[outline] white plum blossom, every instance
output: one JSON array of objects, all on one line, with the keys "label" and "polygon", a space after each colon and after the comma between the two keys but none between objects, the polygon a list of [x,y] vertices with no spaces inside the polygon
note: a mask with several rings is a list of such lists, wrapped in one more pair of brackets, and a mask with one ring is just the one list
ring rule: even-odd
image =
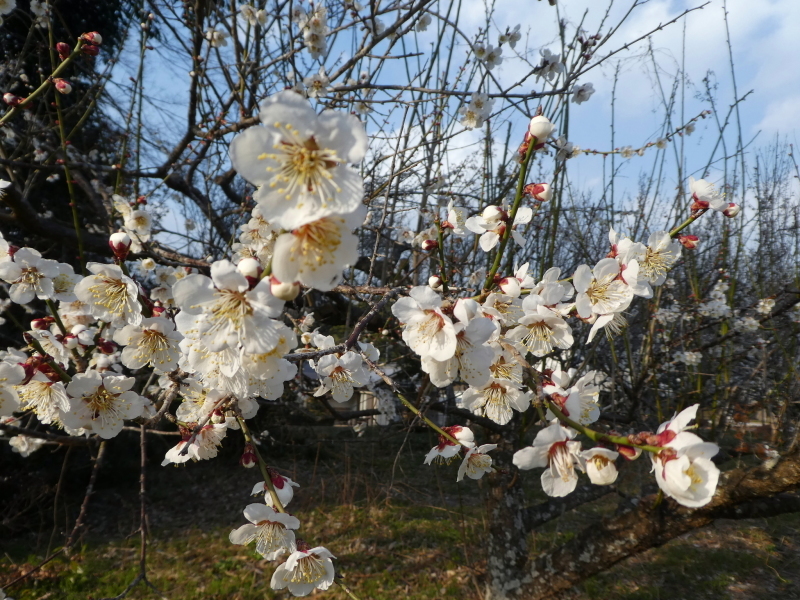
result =
[{"label": "white plum blossom", "polygon": [[273,574],[271,581],[271,587],[276,590],[288,588],[289,592],[296,596],[305,596],[309,594],[315,589],[326,590],[332,585],[334,578],[334,569],[331,559],[335,558],[325,547],[308,548],[307,544],[297,543],[298,550],[289,555],[285,563],[279,565]]},{"label": "white plum blossom", "polygon": [[[268,352],[275,347],[279,339],[279,323],[273,320],[281,315],[283,302],[272,295],[269,281],[263,278],[252,290],[246,277],[228,260],[214,262],[211,267],[211,278],[198,274],[190,275],[176,283],[173,289],[174,301],[187,315],[194,316],[193,326],[196,338],[213,352],[236,347],[240,342],[247,352]],[[181,325],[187,321],[176,320],[180,331],[187,337],[191,333]]]},{"label": "white plum blossom", "polygon": [[[281,475],[272,469],[268,470],[272,484],[279,501],[285,507],[290,503],[294,496],[294,488],[300,485],[293,481],[289,478]],[[265,503],[270,507],[274,507],[272,496],[263,480],[254,486],[251,495],[265,494]]]},{"label": "white plum blossom", "polygon": [[353,351],[347,351],[343,355],[329,354],[322,357],[313,365],[320,378],[320,387],[314,392],[314,396],[321,396],[330,391],[334,400],[341,403],[349,400],[354,391],[354,387],[360,387],[366,385],[369,378],[364,368],[364,364],[360,355]]},{"label": "white plum blossom", "polygon": [[95,370],[75,375],[65,389],[70,397],[70,405],[68,410],[62,413],[62,422],[73,429],[82,428],[92,431],[104,439],[114,438],[122,429],[124,420],[136,418],[142,414],[146,400],[131,390],[135,382],[135,378],[113,375],[101,374]]},{"label": "white plum blossom", "polygon": [[772,311],[775,305],[775,299],[771,298],[760,299],[756,309],[757,312],[763,315],[769,315]]},{"label": "white plum blossom", "polygon": [[532,445],[517,451],[513,457],[513,464],[522,470],[537,468],[546,468],[541,477],[542,487],[546,494],[553,497],[563,497],[574,491],[578,481],[578,476],[574,468],[584,470],[583,459],[580,452],[581,443],[572,439],[577,435],[576,431],[561,426],[558,421],[554,421],[550,426],[539,431]]},{"label": "white plum blossom", "polygon": [[322,291],[330,291],[341,279],[344,266],[355,264],[358,257],[358,237],[350,232],[363,222],[366,209],[363,205],[349,214],[327,216],[300,226],[289,233],[285,233],[279,236],[275,243],[272,263],[273,275],[282,282],[299,282],[308,287],[312,287]]},{"label": "white plum blossom", "polygon": [[27,457],[45,444],[45,440],[43,439],[22,435],[10,437],[9,444],[13,452],[20,454],[23,457]]},{"label": "white plum blossom", "polygon": [[581,456],[584,461],[586,472],[591,482],[596,485],[610,485],[615,482],[618,476],[618,471],[614,463],[620,453],[606,448],[596,447],[582,452]]},{"label": "white plum blossom", "polygon": [[452,320],[441,311],[442,299],[429,286],[416,286],[410,290],[409,297],[399,299],[392,307],[392,313],[400,322],[405,324],[402,337],[409,347],[422,358],[429,357],[439,361],[445,361],[454,356],[457,348],[456,332]]},{"label": "white plum blossom", "polygon": [[552,352],[555,348],[566,349],[570,348],[574,342],[570,326],[559,315],[543,305],[538,305],[535,310],[530,312],[526,311],[524,315],[518,319],[519,325],[508,332],[506,337],[519,345],[521,351],[530,352],[537,357],[542,357]]},{"label": "white plum blossom", "polygon": [[307,95],[312,98],[317,98],[325,96],[329,90],[330,81],[328,78],[324,67],[320,65],[319,72],[304,79],[303,82],[307,89]]},{"label": "white plum blossom", "polygon": [[[22,410],[32,410],[43,425],[61,421],[61,415],[69,410],[70,402],[64,384],[59,381],[52,381],[41,372],[36,372],[27,384],[17,387]],[[0,373],[2,373],[4,363],[0,363]],[[0,410],[0,416],[4,412]]]},{"label": "white plum blossom", "polygon": [[462,307],[463,303],[459,302],[454,309],[454,313],[460,320],[454,325],[457,345],[454,355],[446,361],[438,361],[430,355],[422,359],[422,370],[430,375],[431,382],[438,387],[444,387],[450,384],[460,375],[462,380],[473,386],[481,386],[489,379],[489,366],[492,362],[495,354],[494,349],[485,343],[497,332],[494,324],[489,318],[479,317],[468,320]]},{"label": "white plum blossom", "polygon": [[291,91],[282,91],[266,100],[261,104],[260,118],[263,125],[252,127],[239,134],[231,143],[230,154],[234,168],[246,179],[258,187],[253,197],[260,204],[262,217],[274,225],[290,230],[329,215],[352,213],[361,203],[363,195],[363,181],[357,172],[348,165],[360,162],[367,148],[367,138],[363,126],[355,116],[327,110],[317,115],[305,99]]},{"label": "white plum blossom", "polygon": [[462,446],[469,449],[474,447],[474,434],[470,428],[457,425],[441,428],[460,443],[455,445],[451,440],[440,434],[439,437],[439,444],[431,449],[424,459],[424,464],[430,464],[436,462],[442,462],[447,463],[460,452]]},{"label": "white plum blossom", "polygon": [[417,22],[414,29],[418,32],[425,32],[432,21],[432,17],[429,13],[425,12],[420,17]]},{"label": "white plum blossom", "polygon": [[595,90],[592,83],[585,83],[587,84],[578,85],[574,86],[572,92],[572,103],[580,104],[588,100],[595,92]]},{"label": "white plum blossom", "polygon": [[661,424],[657,431],[655,443],[665,448],[658,455],[650,454],[657,483],[662,491],[682,505],[693,508],[703,506],[710,502],[716,490],[720,472],[710,459],[719,452],[719,448],[716,444],[705,442],[698,436],[686,430],[696,417],[699,405],[695,404],[675,415],[671,420]]},{"label": "white plum blossom", "polygon": [[594,314],[604,315],[625,310],[631,304],[633,293],[629,286],[618,278],[621,268],[618,262],[612,258],[604,258],[599,261],[593,270],[588,265],[581,265],[577,268],[573,278],[573,283],[577,293],[576,306],[579,315],[585,319],[590,317]]},{"label": "white plum blossom", "polygon": [[548,49],[545,48],[540,50],[541,60],[539,65],[533,70],[537,75],[537,82],[539,78],[544,78],[551,82],[557,77],[559,73],[563,73],[565,69],[565,65],[561,60],[561,54],[554,54]]},{"label": "white plum blossom", "polygon": [[167,318],[161,317],[144,318],[139,325],[128,325],[116,331],[113,338],[116,343],[126,347],[122,350],[121,357],[122,364],[131,369],[138,369],[148,365],[152,367],[158,372],[168,372],[174,370],[177,366],[180,355],[179,343],[184,338],[179,332],[175,331],[175,324]]},{"label": "white plum blossom", "polygon": [[29,304],[34,298],[45,299],[52,299],[54,292],[53,278],[59,276],[59,269],[57,261],[42,258],[39,252],[30,248],[21,248],[14,254],[13,261],[0,261],[0,278],[11,284],[9,296],[13,302],[20,304]]},{"label": "white plum blossom", "polygon": [[[481,234],[479,241],[480,247],[487,253],[498,244],[508,225],[508,214],[503,208],[496,206],[489,206],[479,215],[472,216],[466,220],[465,225],[469,230],[477,234]],[[518,208],[513,222],[511,236],[518,245],[524,246],[525,240],[515,228],[517,225],[526,224],[532,219],[533,212],[530,207],[522,206]]]},{"label": "white plum blossom", "polygon": [[296,517],[283,513],[277,512],[271,507],[261,504],[250,504],[244,510],[244,516],[251,522],[232,531],[229,536],[230,542],[237,545],[246,545],[255,540],[256,544],[256,551],[267,560],[275,560],[285,553],[292,553],[296,551],[295,536],[293,529],[298,529],[301,523]]},{"label": "white plum blossom", "polygon": [[697,180],[690,176],[689,181],[689,185],[692,196],[696,203],[702,208],[711,208],[716,211],[722,212],[728,208],[729,204],[724,198],[724,194],[720,194],[713,184],[703,179]]},{"label": "white plum blossom", "polygon": [[18,364],[13,364],[3,361],[0,364],[0,417],[9,416],[19,409],[20,400],[17,390],[15,387],[25,379],[25,370]]},{"label": "white plum blossom", "polygon": [[457,477],[458,482],[462,481],[465,475],[476,480],[482,478],[484,474],[494,471],[491,458],[488,454],[489,451],[496,449],[497,444],[485,444],[478,447],[473,447],[468,450],[458,470]]},{"label": "white plum blossom", "polygon": [[490,378],[488,382],[480,387],[470,387],[462,394],[462,401],[467,408],[479,416],[484,416],[503,426],[510,421],[513,415],[512,409],[523,412],[530,407],[533,391],[523,392],[512,383],[507,380]]},{"label": "white plum blossom", "polygon": [[123,327],[127,324],[136,325],[141,323],[142,317],[138,286],[133,280],[124,274],[119,266],[99,263],[88,263],[87,267],[93,274],[82,279],[75,287],[74,292],[78,299],[86,305],[93,316],[100,320],[110,323],[113,327]]},{"label": "white plum blossom", "polygon": [[[213,424],[209,423],[202,427],[200,431],[191,444],[189,442],[192,433],[188,430],[184,431],[184,439],[166,453],[165,458],[162,462],[162,466],[185,463],[189,460],[197,461],[213,458],[218,455],[218,449],[226,435],[228,428],[225,423],[219,423]],[[188,450],[184,451],[188,444]]]}]

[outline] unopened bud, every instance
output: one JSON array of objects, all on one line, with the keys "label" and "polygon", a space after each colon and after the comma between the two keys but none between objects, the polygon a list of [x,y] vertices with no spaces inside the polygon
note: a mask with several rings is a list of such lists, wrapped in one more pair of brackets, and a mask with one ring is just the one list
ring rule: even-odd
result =
[{"label": "unopened bud", "polygon": [[300,284],[297,282],[291,283],[281,282],[271,275],[270,279],[272,295],[279,299],[286,301],[292,301],[299,295],[300,289]]},{"label": "unopened bud", "polygon": [[81,52],[87,55],[92,56],[98,56],[100,49],[98,46],[88,44],[81,47]]},{"label": "unopened bud", "polygon": [[538,147],[545,143],[554,130],[554,127],[548,119],[542,115],[532,117],[529,127],[529,131],[530,135],[536,138],[535,143],[536,147]]},{"label": "unopened bud", "polygon": [[53,80],[56,90],[62,94],[67,94],[71,93],[72,89],[71,83],[67,79],[57,78]]},{"label": "unopened bud", "polygon": [[620,445],[616,445],[616,450],[626,459],[630,461],[637,459],[641,455],[642,451],[640,448],[635,448],[630,446]]},{"label": "unopened bud", "polygon": [[242,455],[240,459],[240,465],[246,468],[252,468],[256,466],[257,462],[257,457],[251,444],[246,444]]},{"label": "unopened bud", "polygon": [[546,183],[538,183],[534,184],[529,184],[525,186],[524,193],[531,196],[536,200],[542,202],[548,202],[552,197],[552,190],[550,185]]},{"label": "unopened bud", "polygon": [[437,249],[439,245],[437,240],[430,239],[424,240],[421,244],[421,248],[425,251],[429,251]]},{"label": "unopened bud", "polygon": [[443,284],[441,277],[437,275],[432,275],[434,276],[429,277],[428,284],[434,291],[441,291]]},{"label": "unopened bud", "polygon": [[97,46],[101,45],[103,40],[101,34],[95,31],[92,32],[81,34],[81,39],[93,45]]},{"label": "unopened bud", "polygon": [[33,319],[30,324],[32,330],[44,330],[49,329],[50,324],[54,323],[54,318],[47,316],[42,318]]},{"label": "unopened bud", "polygon": [[519,297],[521,292],[520,282],[517,278],[513,277],[506,277],[501,279],[498,285],[502,289],[503,293],[514,298]]},{"label": "unopened bud", "polygon": [[258,281],[263,271],[261,264],[257,259],[250,257],[240,260],[236,267],[239,272],[247,278],[251,287],[258,283]]},{"label": "unopened bud", "polygon": [[127,233],[123,232],[118,232],[111,235],[109,239],[109,245],[116,259],[123,262],[127,257],[132,243],[131,239]]},{"label": "unopened bud", "polygon": [[111,341],[100,338],[97,342],[96,346],[98,350],[104,354],[113,354],[116,350],[116,345]]},{"label": "unopened bud", "polygon": [[71,49],[70,45],[64,42],[58,42],[56,45],[56,49],[59,55],[60,60],[65,60],[71,53]]},{"label": "unopened bud", "polygon": [[17,106],[23,101],[23,99],[9,92],[3,95],[3,99],[6,104],[12,107]]},{"label": "unopened bud", "polygon": [[696,248],[699,243],[699,237],[694,235],[682,235],[677,239],[684,247],[688,249],[692,249]]},{"label": "unopened bud", "polygon": [[488,223],[496,223],[500,221],[504,221],[508,218],[506,213],[499,206],[490,205],[483,210],[482,215],[483,219]]},{"label": "unopened bud", "polygon": [[722,212],[727,217],[732,218],[738,215],[741,211],[741,206],[737,204],[731,202]]}]

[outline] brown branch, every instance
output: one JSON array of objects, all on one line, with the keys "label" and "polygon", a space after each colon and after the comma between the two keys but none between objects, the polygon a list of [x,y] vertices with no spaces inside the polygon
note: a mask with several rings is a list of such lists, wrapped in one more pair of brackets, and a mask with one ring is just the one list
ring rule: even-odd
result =
[{"label": "brown branch", "polygon": [[[655,495],[643,498],[634,509],[606,520],[587,529],[567,543],[537,558],[528,565],[525,577],[527,583],[518,585],[507,597],[531,600],[542,600],[567,589],[595,574],[605,570],[624,559],[665,543],[685,533],[707,525],[717,518],[745,518],[752,514],[763,514],[758,503],[800,487],[800,454],[796,452],[780,460],[771,470],[763,466],[737,469],[722,474],[714,499],[707,505],[697,509],[684,508],[670,499],[657,504]],[[800,503],[782,499],[775,503],[787,510],[794,510]]]}]

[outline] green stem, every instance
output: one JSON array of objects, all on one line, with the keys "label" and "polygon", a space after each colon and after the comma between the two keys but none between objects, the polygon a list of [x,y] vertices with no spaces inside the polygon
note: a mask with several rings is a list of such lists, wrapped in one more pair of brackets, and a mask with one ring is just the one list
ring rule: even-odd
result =
[{"label": "green stem", "polygon": [[567,424],[574,429],[585,435],[593,441],[598,442],[604,442],[638,448],[644,451],[652,452],[656,454],[660,453],[663,449],[662,447],[645,445],[639,445],[631,443],[627,437],[613,436],[601,433],[584,426],[568,417],[553,403],[547,400],[544,400],[549,410],[562,422]]},{"label": "green stem", "polygon": [[265,462],[260,453],[253,439],[249,429],[244,419],[237,415],[237,420],[241,428],[247,443],[251,445],[257,458],[258,465],[274,505],[279,513],[287,512],[278,497],[273,484]]},{"label": "green stem", "polygon": [[690,225],[710,209],[701,209],[672,230],[670,232],[670,238],[676,238],[679,233],[684,229]]},{"label": "green stem", "polygon": [[525,156],[520,166],[516,193],[514,201],[508,215],[508,220],[506,223],[506,228],[501,237],[498,251],[493,264],[487,276],[483,286],[484,293],[493,287],[494,277],[500,266],[508,241],[511,236],[514,220],[522,200],[529,163],[532,156],[533,156],[536,139],[531,139]]},{"label": "green stem", "polygon": [[444,240],[443,229],[440,221],[437,215],[434,221],[437,229],[438,253],[440,269],[440,278],[442,282],[443,294],[448,294],[448,279],[446,267],[446,262],[444,250]]}]

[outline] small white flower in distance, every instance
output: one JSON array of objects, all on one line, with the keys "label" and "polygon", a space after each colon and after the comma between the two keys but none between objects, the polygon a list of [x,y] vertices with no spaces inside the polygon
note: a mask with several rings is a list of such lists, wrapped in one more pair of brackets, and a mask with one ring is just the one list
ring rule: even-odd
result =
[{"label": "small white flower in distance", "polygon": [[19,454],[23,457],[27,457],[40,448],[45,443],[44,439],[37,438],[21,435],[13,436],[9,441],[9,445],[12,449],[12,451]]},{"label": "small white flower in distance", "polygon": [[541,478],[542,487],[547,495],[555,497],[563,497],[574,491],[578,481],[578,477],[574,467],[584,471],[583,460],[580,455],[580,442],[573,441],[576,431],[562,427],[558,421],[554,421],[551,425],[539,432],[534,440],[533,445],[522,449],[516,452],[513,457],[513,464],[522,470],[537,468],[545,468]]},{"label": "small white flower in distance", "polygon": [[250,504],[244,510],[244,516],[251,522],[232,531],[229,536],[230,542],[237,545],[246,545],[255,540],[256,544],[256,551],[267,560],[275,560],[285,553],[296,552],[295,535],[291,530],[299,528],[300,522],[296,517],[283,513],[276,512],[273,508],[262,504]]},{"label": "small white flower in distance", "polygon": [[139,293],[137,284],[123,273],[119,266],[96,263],[88,263],[87,267],[93,274],[82,279],[75,287],[74,293],[80,301],[87,305],[91,313],[98,319],[109,323],[115,327],[122,327],[127,324],[138,325],[142,321],[141,305],[138,299]]},{"label": "small white flower in distance", "polygon": [[572,101],[577,104],[580,104],[586,101],[593,95],[595,91],[592,83],[588,83],[577,86],[575,86],[572,91],[573,95],[572,97]]},{"label": "small white flower in distance", "polygon": [[479,479],[486,473],[493,472],[492,459],[488,456],[488,452],[496,448],[497,444],[485,444],[476,448],[474,447],[469,449],[458,470],[457,477],[459,483],[466,475],[472,479]]},{"label": "small white flower in distance", "polygon": [[315,370],[319,374],[321,386],[314,392],[314,396],[321,396],[330,391],[334,400],[341,403],[350,399],[354,391],[354,387],[364,386],[368,381],[368,376],[363,366],[363,360],[359,354],[349,350],[340,357],[334,354],[325,355],[318,360],[315,366]]},{"label": "small white flower in distance", "polygon": [[474,434],[470,428],[456,425],[441,428],[448,434],[459,442],[459,444],[455,444],[449,439],[440,434],[439,437],[439,444],[431,449],[424,459],[424,464],[438,463],[449,463],[460,451],[462,446],[468,449],[474,447]]},{"label": "small white flower in distance", "polygon": [[334,569],[331,559],[335,557],[324,547],[310,548],[308,544],[298,539],[297,544],[297,550],[288,557],[285,563],[278,566],[271,579],[271,587],[276,590],[288,588],[289,592],[296,596],[305,596],[311,593],[314,589],[327,590],[334,581]]},{"label": "small white flower in distance", "polygon": [[416,23],[415,28],[417,32],[425,32],[432,21],[432,16],[428,13],[423,13],[423,14]]},{"label": "small white flower in distance", "polygon": [[756,308],[758,313],[766,315],[771,313],[775,305],[775,300],[771,298],[766,298],[760,300]]},{"label": "small white flower in distance", "polygon": [[327,76],[325,69],[321,66],[318,73],[304,79],[303,82],[307,89],[307,95],[312,98],[324,97],[327,93],[331,82]]},{"label": "small white flower in distance", "polygon": [[244,178],[258,187],[253,197],[259,204],[262,217],[274,226],[290,230],[329,215],[353,213],[361,203],[363,196],[363,180],[350,165],[361,161],[368,145],[364,127],[355,116],[327,110],[318,115],[302,97],[291,91],[283,91],[267,99],[261,106],[260,116],[263,126],[251,127],[235,137],[230,147],[231,159],[234,167]]},{"label": "small white flower in distance", "polygon": [[582,452],[581,457],[585,460],[586,472],[589,477],[591,482],[596,485],[609,485],[615,482],[618,476],[618,471],[614,463],[620,453],[606,448],[596,447]]},{"label": "small white flower in distance", "polygon": [[441,311],[442,299],[428,286],[418,286],[411,289],[408,297],[399,299],[392,307],[392,313],[400,322],[405,324],[402,337],[412,350],[423,358],[429,356],[436,360],[443,361],[450,359],[455,353],[457,345],[456,333],[452,320]]}]

